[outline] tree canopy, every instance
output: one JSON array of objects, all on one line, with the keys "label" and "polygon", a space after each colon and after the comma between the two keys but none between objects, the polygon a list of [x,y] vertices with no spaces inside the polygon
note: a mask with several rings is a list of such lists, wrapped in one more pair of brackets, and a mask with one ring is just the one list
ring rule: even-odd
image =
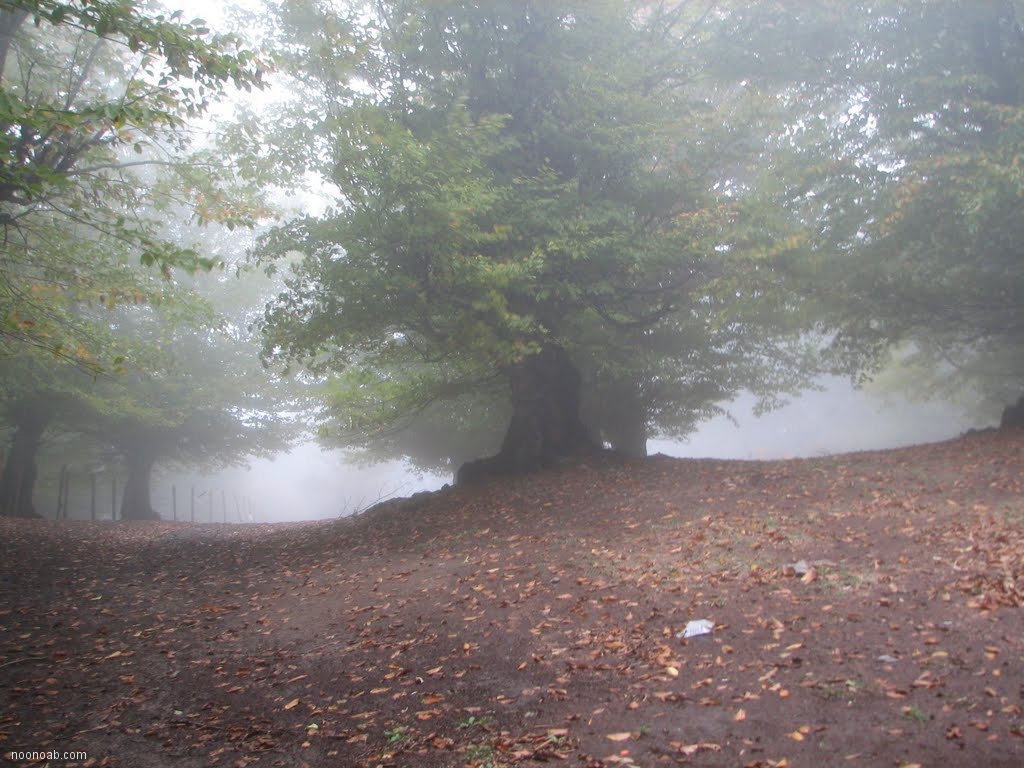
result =
[{"label": "tree canopy", "polygon": [[54,298],[103,303],[136,302],[150,295],[135,271],[123,269],[128,259],[158,267],[166,274],[172,267],[209,268],[211,260],[160,235],[161,222],[153,212],[183,202],[198,203],[204,191],[215,188],[218,169],[208,166],[206,189],[193,185],[194,177],[182,176],[173,196],[167,186],[157,192],[152,169],[186,169],[180,151],[187,142],[186,121],[200,116],[228,83],[247,88],[260,84],[264,65],[234,38],[212,35],[201,21],[183,22],[180,13],[150,15],[140,3],[102,0],[85,4],[4,0],[0,5],[0,167],[0,226],[3,236],[0,277],[0,353],[11,353],[17,345],[32,344],[85,363],[95,362],[97,349],[89,350],[89,328],[79,328],[70,315],[56,311]]},{"label": "tree canopy", "polygon": [[[865,379],[887,368],[920,392],[959,392],[980,403],[1014,400],[1024,377],[1020,228],[1024,110],[1022,4],[1009,0],[885,0],[881,2],[637,2],[633,0],[380,0],[279,2],[268,41],[280,94],[261,133],[250,120],[237,123],[230,142],[213,148],[190,146],[190,127],[228,87],[260,87],[266,64],[238,40],[150,4],[104,0],[86,3],[0,1],[0,357],[4,414],[17,431],[0,494],[4,511],[18,510],[33,472],[29,458],[49,422],[85,415],[128,456],[167,457],[186,445],[234,454],[239,441],[208,441],[199,433],[225,415],[222,434],[248,438],[267,401],[264,387],[232,400],[246,376],[223,375],[208,355],[243,371],[240,327],[214,318],[181,277],[215,265],[215,253],[168,221],[251,225],[267,212],[259,197],[274,183],[322,211],[283,222],[260,238],[255,257],[284,274],[284,287],[257,320],[264,363],[297,372],[294,383],[325,403],[323,434],[379,457],[403,456],[432,470],[496,452],[463,474],[527,470],[604,447],[642,456],[650,435],[680,437],[742,390],[755,392],[767,408],[829,371]],[[189,415],[189,374],[210,385],[209,417]],[[151,512],[140,492],[137,516]]]},{"label": "tree canopy", "polygon": [[[506,468],[527,468],[593,446],[601,440],[644,443],[648,423],[673,424],[672,408],[692,416],[772,370],[764,356],[786,348],[796,362],[800,344],[774,345],[769,333],[787,331],[782,303],[768,304],[772,258],[799,246],[799,238],[771,240],[771,219],[745,208],[733,174],[744,158],[735,100],[700,82],[708,19],[690,4],[638,8],[633,2],[510,3],[410,2],[369,5],[345,17],[327,3],[282,7],[282,23],[316,101],[282,120],[294,135],[315,135],[310,154],[285,160],[329,178],[341,201],[325,217],[300,219],[268,236],[262,251],[272,255],[297,249],[307,255],[264,320],[265,355],[329,374],[338,406],[355,429],[386,426],[439,400],[503,391],[512,413],[497,462]],[[579,414],[585,390],[598,402],[615,400],[587,429]],[[606,418],[631,399],[636,403],[632,438]],[[801,369],[794,365],[764,389],[791,384]]]},{"label": "tree canopy", "polygon": [[[779,144],[788,182],[786,203],[812,233],[812,258],[802,263],[807,294],[818,296],[820,327],[842,368],[868,377],[889,364],[906,373],[888,377],[920,395],[958,396],[963,403],[987,403],[990,412],[1019,395],[1024,379],[1024,302],[1024,262],[1020,259],[1024,106],[1024,36],[1021,3],[1000,0],[972,3],[945,0],[834,4],[834,23],[821,54],[823,78],[797,81],[790,90],[791,129]],[[795,28],[803,24],[798,14],[788,19]]]},{"label": "tree canopy", "polygon": [[143,377],[155,381],[169,370],[156,339],[150,343],[123,333],[124,316],[157,312],[199,329],[210,326],[210,314],[172,279],[172,269],[209,269],[215,260],[185,242],[168,224],[167,215],[232,224],[251,221],[251,208],[211,204],[233,173],[204,150],[188,154],[190,125],[229,84],[245,88],[260,85],[264,65],[235,38],[212,35],[200,20],[185,22],[180,13],[166,14],[138,2],[86,3],[0,2],[0,230],[0,383],[4,422],[14,433],[0,484],[0,507],[4,514],[33,515],[32,492],[36,475],[35,454],[45,429],[58,422],[66,430],[99,431],[97,425],[116,411],[123,420],[155,419],[153,409],[167,404],[129,396],[128,382]]}]

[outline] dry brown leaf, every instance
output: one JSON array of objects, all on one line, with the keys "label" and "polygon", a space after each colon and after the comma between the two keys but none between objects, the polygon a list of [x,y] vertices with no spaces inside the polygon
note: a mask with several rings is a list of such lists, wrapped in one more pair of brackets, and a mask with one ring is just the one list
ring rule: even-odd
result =
[{"label": "dry brown leaf", "polygon": [[685,745],[679,742],[670,743],[682,754],[686,756],[692,756],[701,751],[710,751],[717,752],[721,750],[721,746],[714,743],[697,743]]}]

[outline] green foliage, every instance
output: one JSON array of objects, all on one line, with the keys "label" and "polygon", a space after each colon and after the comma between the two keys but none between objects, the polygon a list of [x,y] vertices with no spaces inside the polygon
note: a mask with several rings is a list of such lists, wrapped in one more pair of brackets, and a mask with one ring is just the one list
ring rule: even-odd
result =
[{"label": "green foliage", "polygon": [[[81,305],[147,301],[154,293],[147,277],[124,267],[132,261],[157,268],[168,277],[172,268],[209,269],[215,264],[211,259],[164,236],[157,212],[201,196],[200,188],[190,183],[161,188],[152,180],[155,168],[184,174],[188,164],[177,155],[186,145],[185,120],[202,114],[227,83],[246,88],[260,84],[262,64],[234,38],[211,35],[200,20],[184,23],[179,14],[150,15],[133,2],[4,2],[0,4],[0,218],[4,244],[0,250],[0,354],[10,356],[26,345],[68,357],[68,351],[90,365],[117,365],[91,342],[98,337],[88,322],[77,318]],[[216,189],[216,176],[207,164],[205,191]]]},{"label": "green foliage", "polygon": [[[140,58],[141,70],[148,78],[169,90],[180,110],[192,115],[204,112],[209,103],[207,99],[227,83],[246,90],[261,83],[263,67],[254,52],[245,49],[236,36],[212,35],[202,19],[184,20],[182,10],[148,15],[142,3],[131,0],[92,0],[88,2],[55,2],[51,0],[1,0],[0,12],[18,22],[29,17],[36,27],[71,27],[92,32],[96,37],[115,41]],[[111,115],[124,114],[112,102]],[[170,119],[170,115],[161,115],[161,119]]]},{"label": "green foliage", "polygon": [[827,56],[827,78],[794,91],[810,108],[791,122],[804,128],[784,140],[802,170],[789,190],[791,207],[815,231],[814,258],[803,263],[808,293],[819,297],[823,332],[830,335],[837,364],[854,373],[872,374],[887,365],[913,366],[913,375],[903,378],[911,392],[988,402],[990,407],[1016,399],[1024,379],[1024,318],[1021,314],[1024,275],[1018,249],[1023,234],[1018,213],[1024,201],[1020,159],[1024,152],[1024,42],[1021,32],[1021,5],[1014,2],[894,2],[841,6],[846,17],[831,38],[836,47]]},{"label": "green foliage", "polygon": [[[0,394],[5,418],[17,426],[28,406],[43,407],[46,423],[62,431],[82,433],[93,448],[110,446],[147,473],[153,460],[171,458],[203,463],[237,459],[283,442],[272,430],[268,386],[252,369],[256,354],[182,279],[217,265],[203,243],[192,245],[174,223],[252,224],[264,211],[255,196],[230,194],[235,175],[212,148],[189,152],[189,121],[201,116],[226,87],[259,87],[264,66],[233,37],[211,35],[201,20],[184,21],[179,12],[164,15],[147,3],[100,1],[84,3],[0,2],[0,293]],[[31,481],[13,495],[30,498]],[[33,477],[19,468],[10,477]],[[3,493],[10,497],[9,478],[5,475]]]},{"label": "green foliage", "polygon": [[330,4],[308,3],[281,11],[302,102],[280,117],[288,133],[275,143],[309,140],[307,155],[288,148],[280,158],[296,172],[319,171],[336,187],[341,203],[323,217],[298,220],[266,237],[261,250],[266,258],[296,250],[306,254],[264,319],[265,357],[334,377],[331,401],[349,431],[392,427],[405,414],[479,390],[498,398],[498,382],[521,361],[550,346],[565,348],[594,390],[627,380],[643,393],[645,419],[665,430],[684,430],[710,403],[756,380],[775,329],[791,330],[773,321],[793,308],[777,299],[772,263],[793,247],[772,242],[766,217],[743,207],[740,182],[730,176],[754,142],[743,130],[743,108],[725,87],[708,86],[695,80],[717,27],[714,18],[686,5],[637,14],[632,3],[605,0],[538,4],[411,2],[357,9],[344,18]]}]

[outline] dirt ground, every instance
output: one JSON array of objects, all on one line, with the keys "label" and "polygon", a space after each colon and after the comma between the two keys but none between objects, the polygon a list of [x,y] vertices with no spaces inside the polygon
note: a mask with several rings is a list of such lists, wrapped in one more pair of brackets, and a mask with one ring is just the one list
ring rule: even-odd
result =
[{"label": "dirt ground", "polygon": [[[379,506],[356,518],[321,523],[249,526],[0,521],[0,684],[0,752],[12,765],[377,767],[630,766],[973,766],[1024,766],[1024,502],[1022,486],[1024,436],[995,433],[900,450],[771,463],[653,458],[624,464],[605,460],[466,489],[449,489]],[[714,624],[711,633],[683,638],[687,625],[703,619]]]}]

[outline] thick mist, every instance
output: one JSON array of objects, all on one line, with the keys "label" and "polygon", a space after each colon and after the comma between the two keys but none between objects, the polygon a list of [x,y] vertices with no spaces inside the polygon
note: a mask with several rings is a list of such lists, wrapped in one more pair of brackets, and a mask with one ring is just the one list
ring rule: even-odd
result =
[{"label": "thick mist", "polygon": [[[730,415],[707,420],[685,441],[650,440],[648,452],[680,457],[756,460],[808,457],[862,450],[890,448],[951,438],[976,425],[961,410],[945,404],[916,402],[895,394],[882,397],[855,388],[842,378],[823,381],[823,391],[807,391],[787,406],[758,417],[753,414],[754,397],[743,397],[726,406]],[[193,492],[196,496],[195,519],[200,522],[250,522],[291,522],[343,517],[361,512],[381,501],[439,488],[452,481],[449,475],[419,474],[397,461],[369,466],[347,463],[344,451],[326,451],[312,443],[270,459],[254,460],[247,469],[233,469],[212,475],[160,474],[154,481],[153,503],[164,519],[172,519],[171,498],[173,485],[178,520],[189,520]]]}]

